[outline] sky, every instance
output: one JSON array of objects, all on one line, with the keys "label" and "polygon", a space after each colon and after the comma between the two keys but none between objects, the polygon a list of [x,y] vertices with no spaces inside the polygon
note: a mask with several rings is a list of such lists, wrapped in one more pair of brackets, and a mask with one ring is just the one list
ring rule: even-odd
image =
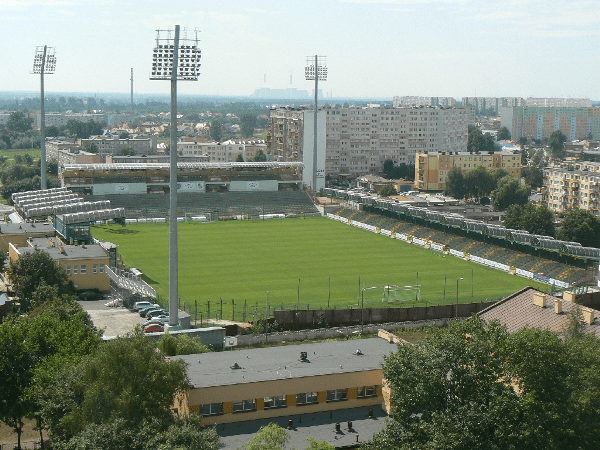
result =
[{"label": "sky", "polygon": [[469,96],[582,97],[600,101],[600,0],[220,0],[0,0],[1,31],[0,91],[39,91],[39,77],[31,73],[36,46],[55,47],[57,62],[55,73],[45,77],[46,92],[130,93],[130,69],[134,69],[134,94],[169,94],[169,81],[150,81],[149,74],[157,29],[187,28],[189,37],[198,28],[202,53],[201,77],[196,81],[178,82],[178,93],[194,95],[246,96],[263,87],[276,89],[289,88],[311,91],[314,82],[304,80],[304,68],[308,54],[327,56],[328,80],[318,85],[327,98],[391,98],[397,95],[460,97]]}]

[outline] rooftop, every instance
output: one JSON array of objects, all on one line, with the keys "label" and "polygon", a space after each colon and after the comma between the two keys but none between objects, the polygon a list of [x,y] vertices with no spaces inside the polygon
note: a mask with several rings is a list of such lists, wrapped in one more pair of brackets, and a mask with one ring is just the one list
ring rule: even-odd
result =
[{"label": "rooftop", "polygon": [[[265,348],[249,349],[179,356],[173,358],[185,360],[188,364],[187,373],[191,384],[196,388],[201,388],[287,379],[382,369],[383,356],[395,350],[395,346],[380,338],[365,339],[314,343]],[[300,361],[301,352],[307,352],[307,361]],[[240,368],[232,369],[236,362]],[[359,349],[361,354],[356,354]]]},{"label": "rooftop", "polygon": [[21,234],[25,235],[32,234],[46,234],[49,236],[54,236],[55,233],[53,225],[50,223],[35,223],[26,222],[22,223],[4,223],[0,224],[0,234]]},{"label": "rooftop", "polygon": [[[561,333],[567,327],[569,312],[577,305],[569,301],[562,301],[562,313],[555,313],[555,301],[562,299],[546,294],[546,307],[534,305],[534,293],[542,293],[531,287],[526,287],[490,306],[478,314],[487,321],[498,320],[512,333],[524,328],[539,328]],[[586,333],[594,333],[600,337],[600,325],[598,318],[600,314],[595,310],[594,315],[595,320],[593,324],[582,324]]]},{"label": "rooftop", "polygon": [[[17,250],[20,254],[24,254],[34,252],[36,248],[47,253],[55,260],[61,260],[103,258],[107,258],[107,253],[101,246],[96,244],[83,246],[69,245],[63,245],[58,239],[42,238],[35,238],[30,240],[32,247],[19,247]],[[54,246],[51,246],[51,241],[54,241]],[[63,252],[60,251],[62,246]]]}]

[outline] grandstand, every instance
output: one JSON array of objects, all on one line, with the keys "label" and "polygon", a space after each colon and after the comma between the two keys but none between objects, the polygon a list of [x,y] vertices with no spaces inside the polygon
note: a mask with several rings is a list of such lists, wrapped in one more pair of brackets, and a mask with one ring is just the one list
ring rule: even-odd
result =
[{"label": "grandstand", "polygon": [[[469,236],[452,234],[453,227],[448,227],[445,231],[377,214],[371,211],[357,211],[350,208],[339,209],[336,214],[347,219],[375,226],[395,232],[400,233],[435,242],[454,250],[488,259],[520,269],[563,281],[573,285],[578,285],[591,281],[592,274],[584,268],[577,267],[557,261],[534,255],[536,248],[530,246],[531,254],[515,249],[499,246],[490,241],[482,241]],[[506,241],[507,245],[511,245],[511,241]],[[474,230],[472,236],[476,236]]]}]

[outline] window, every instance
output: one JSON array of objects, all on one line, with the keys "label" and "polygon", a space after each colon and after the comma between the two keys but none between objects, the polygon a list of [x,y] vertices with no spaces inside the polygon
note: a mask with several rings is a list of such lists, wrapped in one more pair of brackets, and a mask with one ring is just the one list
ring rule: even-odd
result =
[{"label": "window", "polygon": [[237,402],[233,402],[233,411],[234,413],[238,412],[242,412],[255,411],[256,409],[255,399],[247,399],[249,400],[244,400]]},{"label": "window", "polygon": [[306,392],[308,393],[303,393],[297,394],[296,399],[296,404],[299,405],[304,405],[309,404],[318,403],[318,396],[317,392]]},{"label": "window", "polygon": [[66,271],[69,276],[71,273],[71,266],[69,265],[66,266]]},{"label": "window", "polygon": [[283,395],[281,396],[264,397],[264,408],[267,409],[278,408],[282,408],[287,406],[286,401],[286,397]]},{"label": "window", "polygon": [[80,273],[82,274],[86,274],[87,272],[87,265],[82,264],[81,266],[81,270]]},{"label": "window", "polygon": [[74,265],[73,268],[73,274],[78,274],[78,265]]},{"label": "window", "polygon": [[105,266],[104,264],[100,264],[100,273],[104,273],[104,266]]},{"label": "window", "polygon": [[201,415],[203,416],[218,415],[223,414],[223,403],[212,403],[210,404],[205,404],[201,405],[200,410]]},{"label": "window", "polygon": [[329,402],[347,400],[347,389],[338,389],[336,390],[331,390],[327,391],[327,402]]},{"label": "window", "polygon": [[93,273],[96,274],[98,270],[98,266],[97,264],[93,264]]},{"label": "window", "polygon": [[359,387],[357,394],[357,398],[360,398],[373,397],[377,395],[377,387],[375,386],[364,386],[360,388]]}]

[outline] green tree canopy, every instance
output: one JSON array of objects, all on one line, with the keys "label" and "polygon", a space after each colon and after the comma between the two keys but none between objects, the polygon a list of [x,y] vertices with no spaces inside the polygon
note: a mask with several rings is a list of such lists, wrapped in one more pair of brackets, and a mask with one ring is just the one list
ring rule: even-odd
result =
[{"label": "green tree canopy", "polygon": [[259,431],[244,445],[240,447],[240,450],[284,450],[286,444],[290,438],[289,434],[285,429],[274,423],[269,423],[268,425],[261,427]]},{"label": "green tree canopy", "polygon": [[71,292],[73,288],[65,269],[50,257],[49,254],[39,250],[30,253],[26,253],[16,260],[11,262],[8,271],[8,275],[13,285],[13,289],[21,304],[20,311],[27,311],[31,308],[33,295],[36,290],[44,284],[57,287],[59,296]]},{"label": "green tree canopy", "polygon": [[527,185],[521,185],[518,179],[512,175],[508,175],[499,180],[497,187],[491,193],[492,207],[496,210],[504,210],[511,205],[516,204],[523,205],[527,203],[531,189],[531,187]]},{"label": "green tree canopy", "polygon": [[536,329],[524,329],[511,335],[497,322],[486,323],[477,315],[464,322],[454,321],[448,327],[430,329],[422,345],[399,345],[397,351],[384,358],[384,378],[392,391],[393,417],[389,419],[384,430],[374,436],[373,440],[361,448],[382,450],[393,449],[499,449],[530,449],[543,448],[575,450],[594,447],[600,427],[600,340],[594,335],[579,337],[566,335],[563,340],[557,333]]},{"label": "green tree canopy", "polygon": [[464,176],[462,170],[457,166],[453,166],[450,170],[447,175],[445,184],[444,195],[452,197],[456,199],[462,199],[465,197],[466,193]]},{"label": "green tree canopy", "polygon": [[133,146],[127,145],[129,146],[124,146],[120,151],[120,155],[125,156],[135,156],[136,154],[136,152]]},{"label": "green tree canopy", "polygon": [[402,163],[397,166],[393,160],[388,159],[384,161],[383,169],[383,173],[386,178],[391,179],[399,179],[414,180],[415,174],[415,165]]},{"label": "green tree canopy", "polygon": [[503,126],[498,130],[497,135],[497,139],[498,141],[505,140],[510,140],[511,138],[511,136],[509,130],[504,126]]},{"label": "green tree canopy", "polygon": [[257,162],[262,162],[267,161],[267,156],[263,151],[262,149],[258,149],[252,159],[252,161]]},{"label": "green tree canopy", "polygon": [[550,136],[548,143],[550,148],[550,152],[553,159],[562,159],[565,155],[564,144],[568,138],[559,130],[555,130]]},{"label": "green tree canopy", "polygon": [[504,216],[503,223],[506,228],[525,230],[532,234],[544,235],[553,237],[555,234],[554,214],[544,205],[540,206],[536,206],[530,203],[522,204],[513,204],[507,208]]},{"label": "green tree canopy", "polygon": [[27,116],[21,111],[15,111],[10,114],[5,126],[9,130],[14,133],[25,132],[31,129],[33,120]]},{"label": "green tree canopy", "polygon": [[472,197],[479,199],[489,196],[496,185],[495,181],[488,170],[483,166],[478,166],[464,173],[464,179],[466,195]]},{"label": "green tree canopy", "polygon": [[125,427],[136,430],[143,426],[144,421],[149,422],[156,421],[167,426],[173,423],[174,419],[171,409],[176,393],[183,391],[187,386],[188,381],[185,371],[185,363],[181,360],[167,361],[156,351],[152,340],[146,338],[139,328],[132,336],[120,337],[105,343],[94,353],[75,365],[65,367],[57,376],[60,382],[48,387],[43,410],[43,415],[54,439],[64,442],[83,432],[92,424],[98,425],[107,424],[117,419],[123,419]]},{"label": "green tree canopy", "polygon": [[218,119],[214,120],[210,123],[210,138],[218,142],[222,141],[223,136],[223,132],[222,127],[223,127],[223,123],[221,120]]},{"label": "green tree canopy", "polygon": [[533,166],[526,166],[522,168],[522,176],[525,180],[526,184],[528,184],[533,188],[538,188],[543,186],[543,172],[540,168]]},{"label": "green tree canopy", "polygon": [[397,192],[393,185],[389,183],[381,187],[379,191],[379,195],[386,197],[386,196],[395,195]]},{"label": "green tree canopy", "polygon": [[562,240],[579,242],[582,246],[595,247],[600,248],[600,220],[594,216],[592,212],[585,210],[574,209],[567,212],[560,227],[556,233],[556,238]]},{"label": "green tree canopy", "polygon": [[240,123],[241,133],[243,137],[247,138],[253,136],[256,125],[257,120],[255,115],[250,113],[245,113],[240,119]]},{"label": "green tree canopy", "polygon": [[244,162],[244,159],[242,153],[238,153],[238,156],[237,154],[235,162]]}]

